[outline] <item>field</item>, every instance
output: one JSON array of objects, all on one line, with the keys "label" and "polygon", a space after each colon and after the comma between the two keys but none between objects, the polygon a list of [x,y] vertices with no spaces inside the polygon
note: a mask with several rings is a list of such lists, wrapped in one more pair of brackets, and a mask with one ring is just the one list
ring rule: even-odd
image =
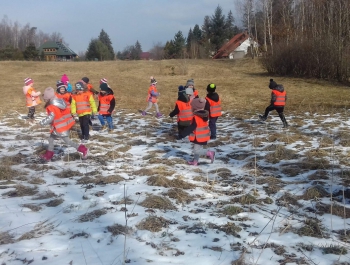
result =
[{"label": "field", "polygon": [[[106,264],[178,264],[225,265],[285,265],[289,264],[350,265],[350,149],[349,88],[337,83],[310,79],[270,76],[262,69],[257,60],[243,59],[235,61],[190,60],[91,62],[0,62],[0,77],[2,81],[2,102],[0,109],[0,257],[0,265],[38,264]],[[49,86],[53,87],[63,73],[67,74],[73,84],[84,76],[88,76],[96,89],[101,77],[107,78],[117,98],[116,112],[113,118],[116,128],[113,133],[102,132],[98,121],[94,119],[89,146],[89,158],[85,161],[71,148],[58,141],[55,147],[55,160],[46,164],[35,163],[35,157],[47,148],[48,129],[28,123],[23,117],[27,112],[22,92],[23,80],[27,76],[34,79],[37,90],[42,91]],[[200,96],[204,98],[207,84],[213,81],[221,98],[224,112],[218,123],[218,139],[209,142],[208,148],[217,152],[214,164],[202,157],[198,167],[189,166],[186,161],[192,158],[191,145],[188,141],[176,141],[176,123],[168,115],[173,108],[177,95],[177,87],[194,78]],[[288,98],[285,114],[290,127],[285,129],[274,111],[264,124],[256,119],[269,103],[270,93],[268,86],[270,77],[286,88]],[[163,117],[158,119],[150,115],[141,116],[138,110],[146,107],[146,96],[151,74],[157,79],[160,96],[159,104]],[[45,116],[43,108],[38,107],[36,117],[38,121]],[[78,125],[72,130],[71,139],[78,141]]]}]

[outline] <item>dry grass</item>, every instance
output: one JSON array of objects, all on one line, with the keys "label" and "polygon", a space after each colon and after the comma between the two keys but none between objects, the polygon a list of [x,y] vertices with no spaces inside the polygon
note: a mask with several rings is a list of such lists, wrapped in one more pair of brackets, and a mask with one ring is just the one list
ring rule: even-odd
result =
[{"label": "dry grass", "polygon": [[36,195],[36,196],[31,199],[33,200],[41,200],[50,198],[58,196],[55,193],[49,190],[47,191],[46,191]]},{"label": "dry grass", "polygon": [[168,198],[160,196],[154,195],[149,195],[144,201],[139,204],[141,206],[148,208],[164,210],[176,210],[176,208]]},{"label": "dry grass", "polygon": [[82,215],[78,217],[78,221],[81,222],[90,222],[99,217],[106,214],[107,212],[107,210],[105,209],[99,209],[92,211]]},{"label": "dry grass", "polygon": [[170,189],[165,193],[162,195],[168,196],[173,199],[175,199],[177,203],[182,204],[187,204],[194,200],[194,197],[190,195],[185,191],[181,190],[183,189],[175,188],[171,188],[173,189]]},{"label": "dry grass", "polygon": [[122,234],[122,235],[129,234],[132,232],[132,228],[129,227],[125,227],[125,225],[115,224],[114,225],[108,226],[107,227],[107,231],[111,233],[112,233],[113,236],[116,236]]},{"label": "dry grass", "polygon": [[282,145],[277,145],[274,152],[267,154],[265,158],[267,162],[271,163],[275,163],[274,164],[279,162],[282,160],[289,160],[297,158],[297,155],[295,151],[286,148]]},{"label": "dry grass", "polygon": [[327,191],[320,185],[318,185],[308,188],[300,198],[306,200],[312,200],[319,199],[324,197],[328,197],[329,195]]},{"label": "dry grass", "polygon": [[[147,92],[149,75],[154,75],[158,82],[158,89],[161,93],[159,104],[161,111],[172,109],[176,97],[177,89],[171,89],[190,78],[194,78],[200,95],[204,97],[206,85],[214,80],[217,85],[219,94],[226,95],[223,99],[224,110],[244,115],[246,111],[257,110],[262,111],[268,103],[270,92],[268,88],[269,77],[262,68],[258,60],[252,60],[248,58],[236,61],[230,60],[186,60],[187,71],[175,70],[175,75],[169,74],[169,68],[179,69],[178,65],[182,65],[182,60],[142,61],[116,61],[71,63],[61,62],[0,62],[0,80],[2,80],[3,98],[0,112],[5,114],[9,110],[17,110],[23,113],[27,112],[25,105],[24,97],[21,92],[23,84],[22,79],[13,79],[13,72],[18,76],[29,76],[34,79],[36,89],[42,92],[46,87],[51,86],[63,73],[67,73],[73,84],[87,74],[96,89],[101,76],[106,76],[118,97],[118,107],[126,109],[130,109],[136,112],[141,106],[146,105],[144,99]],[[350,96],[345,86],[335,86],[331,83],[325,81],[283,77],[275,79],[277,82],[283,84],[289,95],[287,115],[292,112],[304,112],[306,107],[309,112],[327,113],[336,109],[340,109],[347,105],[350,100]],[[314,99],[305,106],[305,97]],[[307,89],[300,93],[300,87],[307,87]],[[133,86],[129,84],[129,79],[133,79]],[[125,93],[124,87],[128,87],[128,93]],[[130,94],[135,95],[131,100]],[[116,77],[115,72],[120,73]],[[341,99],[336,95],[342,95]],[[38,109],[43,108],[39,105]]]},{"label": "dry grass", "polygon": [[43,236],[46,234],[50,233],[55,227],[52,223],[50,223],[47,221],[43,221],[36,225],[35,226],[31,231],[25,233],[17,239],[19,240],[17,241],[25,240],[29,240],[33,238],[38,238]]},{"label": "dry grass", "polygon": [[158,232],[165,228],[169,227],[169,221],[162,217],[154,216],[149,216],[136,225],[137,228],[141,230],[147,230],[153,232]]},{"label": "dry grass", "polygon": [[10,197],[17,197],[30,196],[34,195],[38,192],[38,188],[36,186],[34,187],[26,186],[19,184],[15,186],[14,185],[15,190],[9,191],[3,194],[4,195]]},{"label": "dry grass", "polygon": [[302,227],[296,230],[296,233],[301,236],[308,236],[312,237],[321,238],[325,237],[324,230],[321,223],[317,220],[313,219],[306,219]]},{"label": "dry grass", "polygon": [[161,186],[167,188],[174,188],[187,189],[191,189],[195,188],[195,185],[187,182],[183,180],[180,176],[176,176],[175,178],[171,179],[168,178],[163,176],[152,176],[147,179],[147,184],[153,186]]},{"label": "dry grass", "polygon": [[60,178],[70,178],[82,175],[83,174],[78,171],[75,171],[70,169],[66,169],[54,175],[57,177]]},{"label": "dry grass", "polygon": [[14,237],[14,236],[7,232],[1,232],[0,230],[0,245],[11,244],[15,242]]},{"label": "dry grass", "polygon": [[21,207],[29,208],[31,211],[36,212],[40,211],[42,208],[40,205],[36,204],[22,204]]},{"label": "dry grass", "polygon": [[318,203],[316,205],[316,209],[318,210],[317,214],[325,214],[323,213],[332,214],[338,216],[342,218],[350,218],[350,208],[344,208],[344,206],[334,203],[332,207],[331,206],[330,204]]}]

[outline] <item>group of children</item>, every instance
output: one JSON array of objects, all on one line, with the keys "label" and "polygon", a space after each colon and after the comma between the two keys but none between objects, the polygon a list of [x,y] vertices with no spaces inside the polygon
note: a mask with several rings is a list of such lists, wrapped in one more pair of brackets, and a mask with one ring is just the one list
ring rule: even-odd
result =
[{"label": "group of children", "polygon": [[[64,74],[61,79],[56,84],[56,91],[51,87],[46,88],[43,94],[43,99],[45,103],[45,108],[48,116],[40,122],[40,125],[51,125],[48,150],[40,157],[46,161],[50,161],[54,154],[54,140],[60,138],[68,145],[76,148],[78,152],[82,153],[83,160],[87,158],[88,148],[84,145],[89,139],[89,133],[91,122],[91,117],[97,113],[103,130],[107,128],[105,121],[106,120],[108,127],[108,131],[113,131],[113,125],[112,116],[115,106],[115,100],[113,91],[109,86],[106,78],[100,79],[100,92],[96,91],[89,82],[89,78],[84,77],[75,84],[75,90],[74,92],[66,74]],[[36,92],[34,88],[34,81],[30,78],[25,78],[24,83],[23,92],[26,98],[26,104],[28,108],[28,119],[34,122],[35,107],[41,103],[40,96],[41,92]],[[74,126],[75,121],[79,121],[81,132],[81,140],[82,144],[77,144],[69,139],[69,131]],[[95,98],[100,102],[96,108]]]},{"label": "group of children", "polygon": [[[103,130],[108,128],[109,132],[113,130],[112,114],[115,107],[115,99],[113,91],[109,86],[106,78],[100,79],[100,92],[96,91],[89,82],[89,78],[84,77],[75,84],[75,90],[74,92],[65,73],[56,85],[57,91],[50,87],[46,88],[43,95],[46,111],[48,116],[39,123],[42,125],[51,125],[51,133],[49,139],[49,146],[46,153],[41,157],[48,162],[53,156],[54,139],[61,138],[68,145],[73,146],[79,152],[83,154],[83,158],[86,159],[88,151],[85,145],[75,143],[69,139],[69,130],[73,127],[75,120],[79,121],[82,134],[81,139],[83,144],[89,140],[89,126],[92,125],[91,118],[97,113]],[[215,140],[217,136],[216,131],[216,125],[218,118],[222,115],[221,100],[216,90],[216,86],[213,82],[207,85],[207,94],[205,98],[200,98],[197,91],[194,86],[194,79],[187,80],[186,86],[178,86],[178,97],[174,109],[169,115],[169,117],[177,116],[178,134],[177,139],[180,140],[188,136],[193,145],[193,151],[194,155],[193,160],[187,162],[191,165],[198,165],[200,155],[206,155],[213,163],[215,159],[215,152],[213,151],[204,149],[209,140]],[[259,115],[259,119],[266,121],[269,112],[273,110],[277,111],[283,123],[283,127],[288,127],[288,124],[283,113],[285,104],[287,97],[283,86],[270,79],[269,89],[272,89],[271,98],[271,103],[266,109],[264,115]],[[40,92],[36,92],[34,88],[34,82],[30,77],[24,80],[25,85],[23,91],[26,97],[26,101],[28,109],[28,118],[34,120],[35,107],[41,103],[40,98]],[[157,80],[151,75],[151,80],[146,101],[149,103],[146,109],[142,111],[142,115],[146,115],[147,111],[154,105],[156,109],[156,117],[161,117],[162,115],[159,110],[158,101],[160,94],[157,90]],[[95,102],[95,97],[97,97],[99,104],[97,109]]]}]

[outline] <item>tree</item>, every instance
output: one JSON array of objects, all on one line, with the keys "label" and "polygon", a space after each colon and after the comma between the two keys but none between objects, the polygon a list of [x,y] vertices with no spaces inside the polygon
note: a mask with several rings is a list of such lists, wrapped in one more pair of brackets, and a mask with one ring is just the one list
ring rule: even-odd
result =
[{"label": "tree", "polygon": [[194,41],[192,29],[190,28],[189,32],[188,33],[186,45],[187,52],[190,53],[192,42]]},{"label": "tree", "polygon": [[34,44],[32,43],[30,44],[29,44],[23,52],[24,59],[29,60],[33,60],[39,57],[39,54]]},{"label": "tree", "polygon": [[179,31],[175,34],[173,42],[174,48],[174,52],[175,58],[181,58],[181,57],[183,53],[183,48],[184,50],[186,40],[185,39],[181,31]]},{"label": "tree", "polygon": [[213,46],[214,52],[217,52],[225,42],[226,38],[225,17],[226,16],[222,14],[222,8],[218,5],[213,16],[211,17],[210,22],[210,34],[211,32],[210,42]]},{"label": "tree", "polygon": [[112,43],[110,39],[108,34],[102,29],[98,38],[107,48],[109,52],[109,54],[106,60],[114,60],[115,54],[114,55],[114,50],[112,46]]},{"label": "tree", "polygon": [[151,55],[152,53],[152,58],[156,60],[160,60],[163,59],[164,55],[164,46],[161,42],[157,42],[159,43],[153,44],[153,46],[150,51]]},{"label": "tree", "polygon": [[137,40],[134,46],[134,48],[132,52],[132,59],[136,60],[140,60],[142,51],[142,49],[141,45],[138,40]]},{"label": "tree", "polygon": [[225,34],[227,39],[229,40],[239,32],[238,27],[234,25],[235,20],[233,16],[232,11],[230,10],[226,18],[225,23],[225,27],[226,31]]},{"label": "tree", "polygon": [[97,59],[101,61],[106,60],[110,60],[110,51],[109,51],[107,46],[98,39],[92,39],[90,42],[89,46],[86,53],[86,59],[89,60],[93,60]]}]

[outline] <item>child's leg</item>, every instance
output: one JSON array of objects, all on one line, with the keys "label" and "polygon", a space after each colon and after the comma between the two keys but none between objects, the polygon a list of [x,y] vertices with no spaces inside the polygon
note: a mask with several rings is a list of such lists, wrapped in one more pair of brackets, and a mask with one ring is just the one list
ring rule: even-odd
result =
[{"label": "child's leg", "polygon": [[28,116],[27,114],[28,118],[33,119],[34,119],[35,109],[35,107],[33,106],[31,107],[29,107],[28,112]]},{"label": "child's leg", "polygon": [[98,118],[102,126],[106,125],[105,124],[104,117],[102,115],[98,114]]},{"label": "child's leg", "polygon": [[216,139],[216,124],[218,117],[211,117],[213,118],[209,118],[209,126],[211,133],[210,139]]},{"label": "child's leg", "polygon": [[265,110],[265,112],[264,117],[267,118],[270,111],[274,110],[276,108],[272,105],[268,106]]},{"label": "child's leg", "polygon": [[79,120],[82,131],[82,139],[87,140],[89,139],[89,127],[90,115],[85,115],[80,117],[79,116]]},{"label": "child's leg", "polygon": [[113,129],[113,123],[112,116],[108,115],[110,116],[106,116],[106,120],[108,124],[109,129]]},{"label": "child's leg", "polygon": [[75,148],[78,149],[79,145],[78,143],[74,142],[67,136],[63,137],[62,138],[62,139],[66,144]]},{"label": "child's leg", "polygon": [[151,109],[151,108],[153,104],[152,102],[148,102],[148,104],[147,108],[143,111],[146,112],[150,109]]},{"label": "child's leg", "polygon": [[48,149],[46,150],[53,152],[54,148],[54,144],[55,136],[51,135],[50,136],[48,140],[49,145],[48,143]]},{"label": "child's leg", "polygon": [[159,108],[157,103],[153,103],[156,109],[156,112],[159,113]]},{"label": "child's leg", "polygon": [[194,155],[194,161],[198,161],[197,162],[199,161],[199,157],[202,155],[205,155],[206,154],[206,150],[203,147],[203,145],[195,144],[194,145],[193,149]]}]

